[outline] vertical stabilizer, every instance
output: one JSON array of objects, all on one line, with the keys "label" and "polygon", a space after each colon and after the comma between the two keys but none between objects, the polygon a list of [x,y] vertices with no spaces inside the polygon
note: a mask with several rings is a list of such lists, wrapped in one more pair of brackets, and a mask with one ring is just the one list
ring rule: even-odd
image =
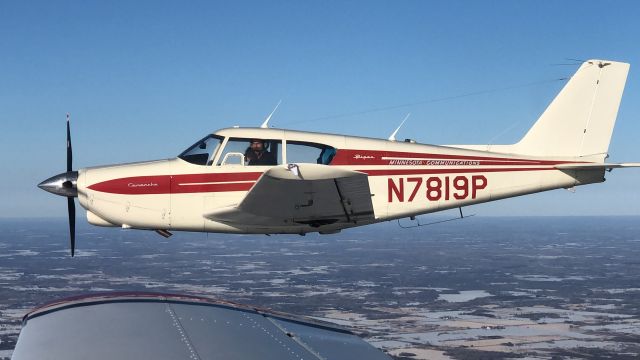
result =
[{"label": "vertical stabilizer", "polygon": [[521,140],[510,149],[515,153],[537,156],[570,157],[578,157],[593,161],[602,161],[606,158],[611,137],[627,76],[630,64],[605,60],[590,60],[583,63],[578,70],[552,102],[533,126]]}]

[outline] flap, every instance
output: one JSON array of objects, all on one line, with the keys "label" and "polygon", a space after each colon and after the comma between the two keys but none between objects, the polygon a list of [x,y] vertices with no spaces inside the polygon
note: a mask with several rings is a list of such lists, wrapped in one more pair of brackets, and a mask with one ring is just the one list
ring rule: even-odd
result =
[{"label": "flap", "polygon": [[286,167],[276,167],[266,171],[238,205],[215,210],[203,215],[210,220],[241,225],[281,226],[305,224],[315,227],[336,223],[354,223],[374,219],[373,207],[367,175],[363,173],[324,165],[312,164],[291,164]]}]

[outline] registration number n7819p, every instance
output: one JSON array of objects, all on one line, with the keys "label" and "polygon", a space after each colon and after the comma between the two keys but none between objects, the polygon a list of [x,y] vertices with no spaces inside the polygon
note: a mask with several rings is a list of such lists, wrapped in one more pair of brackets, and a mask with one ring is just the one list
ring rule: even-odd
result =
[{"label": "registration number n7819p", "polygon": [[462,175],[458,176],[446,176],[442,177],[434,176],[426,178],[420,177],[406,177],[394,179],[388,178],[388,202],[411,202],[415,200],[422,200],[426,199],[430,201],[449,200],[453,199],[458,200],[469,199],[467,198],[475,199],[480,191],[486,188],[488,184],[487,178],[482,175],[477,175],[467,176]]}]

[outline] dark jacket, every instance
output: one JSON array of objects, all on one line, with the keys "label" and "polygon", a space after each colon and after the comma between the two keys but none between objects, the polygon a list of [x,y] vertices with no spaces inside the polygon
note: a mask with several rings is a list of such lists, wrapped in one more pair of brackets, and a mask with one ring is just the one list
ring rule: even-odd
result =
[{"label": "dark jacket", "polygon": [[252,149],[248,149],[245,153],[245,160],[248,165],[278,165],[274,155],[268,151],[264,151],[257,153],[251,150]]}]

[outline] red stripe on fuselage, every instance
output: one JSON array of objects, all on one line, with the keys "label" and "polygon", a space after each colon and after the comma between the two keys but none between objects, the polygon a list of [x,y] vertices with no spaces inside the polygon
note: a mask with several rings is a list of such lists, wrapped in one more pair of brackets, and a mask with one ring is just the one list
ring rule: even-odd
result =
[{"label": "red stripe on fuselage", "polygon": [[171,184],[171,177],[168,175],[161,175],[157,176],[140,176],[114,179],[98,183],[88,186],[88,189],[107,193],[135,195],[150,194],[166,194],[170,192]]},{"label": "red stripe on fuselage", "polygon": [[222,182],[251,181],[256,181],[262,174],[262,172],[238,172],[236,173],[212,173],[190,174],[181,174],[172,176],[172,181],[174,184],[187,183]]},{"label": "red stripe on fuselage", "polygon": [[109,180],[88,186],[88,189],[107,193],[131,195],[150,195],[154,194],[218,192],[233,191],[248,191],[262,174],[262,172],[239,172],[237,173],[186,174],[176,175],[160,175],[129,177]]},{"label": "red stripe on fuselage", "polygon": [[431,174],[443,174],[466,173],[479,173],[502,172],[533,171],[558,170],[552,167],[547,167],[543,168],[539,167],[530,167],[524,168],[471,168],[463,169],[459,168],[443,169],[395,169],[373,170],[356,170],[365,173],[370,176],[389,176],[408,175]]},{"label": "red stripe on fuselage", "polygon": [[176,186],[172,186],[171,194],[194,193],[224,192],[235,191],[247,191],[251,189],[255,183],[255,181],[251,182],[241,183],[228,183],[206,184],[188,185]]},{"label": "red stripe on fuselage", "polygon": [[[520,159],[516,158],[422,153],[369,150],[339,149],[330,165],[369,165],[402,166],[401,170],[397,168],[358,170],[372,176],[390,176],[430,174],[481,173],[527,171],[557,170],[551,166],[568,163],[568,161]],[[130,177],[109,180],[90,185],[88,189],[107,193],[133,195],[199,193],[237,191],[249,191],[262,174],[262,172],[238,172],[236,173],[210,173],[144,176]],[[486,168],[486,166],[505,166],[498,168]],[[401,163],[405,161],[410,162],[415,160],[416,163]],[[467,166],[462,168],[457,166]]]},{"label": "red stripe on fuselage", "polygon": [[[527,165],[531,166],[536,165],[554,165],[568,163],[567,161],[547,160],[536,160],[526,159],[460,155],[440,154],[420,153],[389,151],[367,150],[339,149],[330,165],[405,165],[401,164],[393,164],[389,158],[400,159],[420,159],[426,161],[428,160],[475,161],[479,162],[473,165],[487,166],[494,165]],[[440,166],[425,163],[420,166]]]},{"label": "red stripe on fuselage", "polygon": [[[165,175],[130,177],[110,180],[90,185],[88,189],[107,193],[129,195],[173,194],[242,191],[247,191],[251,189],[257,180],[262,174],[261,172],[238,173],[204,174]],[[371,176],[392,176],[415,175],[470,173],[514,172],[523,171],[539,171],[558,170],[552,167],[512,167],[508,168],[456,168],[420,169],[381,169],[357,170]]]}]

